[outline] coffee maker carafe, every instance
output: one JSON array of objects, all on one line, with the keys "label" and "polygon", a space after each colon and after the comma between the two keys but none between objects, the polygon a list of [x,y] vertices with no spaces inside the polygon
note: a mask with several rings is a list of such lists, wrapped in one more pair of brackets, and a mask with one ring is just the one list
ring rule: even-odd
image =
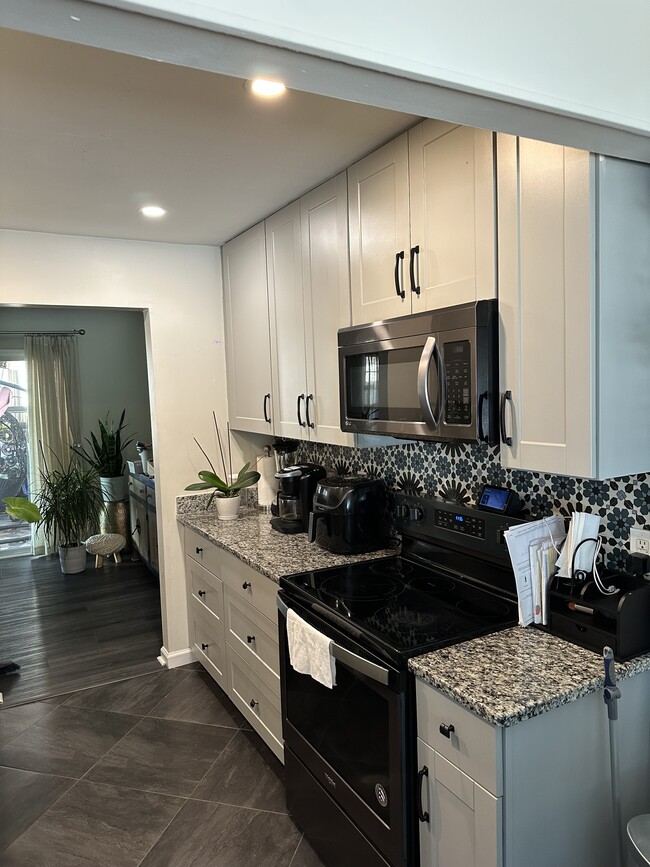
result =
[{"label": "coffee maker carafe", "polygon": [[277,512],[277,516],[271,519],[271,525],[274,529],[284,533],[298,533],[307,531],[314,494],[318,481],[326,477],[326,470],[320,465],[305,463],[285,467],[277,472],[275,476],[279,483],[280,489],[278,493],[276,506],[272,511]]}]

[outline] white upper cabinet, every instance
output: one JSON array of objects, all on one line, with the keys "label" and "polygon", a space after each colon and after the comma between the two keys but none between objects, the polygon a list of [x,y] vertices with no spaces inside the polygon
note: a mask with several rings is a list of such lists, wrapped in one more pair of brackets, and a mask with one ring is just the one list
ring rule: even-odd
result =
[{"label": "white upper cabinet", "polygon": [[348,169],[350,230],[350,263],[353,324],[359,324],[496,296],[495,180],[492,133],[429,119]]},{"label": "white upper cabinet", "polygon": [[411,233],[411,249],[409,253],[409,287],[411,291],[413,313],[496,297],[495,177],[493,155],[493,133],[429,119],[409,132],[409,158]]},{"label": "white upper cabinet", "polygon": [[350,302],[348,252],[347,188],[345,172],[327,182],[224,246],[223,251],[230,420],[233,429],[350,446],[354,439],[340,430],[337,329],[350,325]]},{"label": "white upper cabinet", "polygon": [[409,232],[408,141],[405,133],[348,169],[350,270],[352,294],[352,324],[359,324],[407,314],[411,309],[410,291],[406,285],[410,236]]},{"label": "white upper cabinet", "polygon": [[649,363],[647,325],[650,320],[649,253],[650,223],[650,167],[545,143],[500,135],[497,141],[498,163],[499,308],[501,322],[500,345],[500,387],[502,391],[502,461],[505,466],[583,477],[608,478],[650,470],[650,395],[647,372]]},{"label": "white upper cabinet", "polygon": [[344,172],[301,198],[302,265],[305,311],[305,336],[307,381],[306,408],[310,434],[316,441],[341,445],[353,445],[353,436],[340,431],[340,419],[337,330],[351,325],[348,253],[347,177]]},{"label": "white upper cabinet", "polygon": [[264,224],[261,223],[224,245],[222,250],[229,415],[230,424],[234,429],[262,433],[273,433],[271,395],[271,363]]},{"label": "white upper cabinet", "polygon": [[305,338],[301,257],[300,201],[296,201],[273,215],[266,220],[266,245],[271,341],[271,372],[273,385],[274,431],[277,436],[289,437],[298,439],[307,438],[306,400]]}]

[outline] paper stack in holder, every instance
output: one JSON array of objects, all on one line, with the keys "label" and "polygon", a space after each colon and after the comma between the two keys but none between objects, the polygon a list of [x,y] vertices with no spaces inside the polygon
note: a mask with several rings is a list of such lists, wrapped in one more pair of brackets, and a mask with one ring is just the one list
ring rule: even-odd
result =
[{"label": "paper stack in holder", "polygon": [[258,507],[268,509],[275,502],[278,489],[278,483],[275,477],[276,468],[275,465],[275,459],[270,453],[270,447],[265,447],[265,454],[257,457],[257,470],[260,474],[260,478],[258,482]]}]

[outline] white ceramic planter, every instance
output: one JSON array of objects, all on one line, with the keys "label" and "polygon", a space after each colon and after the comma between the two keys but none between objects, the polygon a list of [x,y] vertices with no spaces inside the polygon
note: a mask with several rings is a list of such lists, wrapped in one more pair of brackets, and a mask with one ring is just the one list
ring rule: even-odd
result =
[{"label": "white ceramic planter", "polygon": [[59,546],[58,550],[61,570],[65,574],[76,574],[82,572],[86,569],[86,551],[85,544],[73,547],[65,547]]},{"label": "white ceramic planter", "polygon": [[215,497],[218,519],[225,521],[235,520],[238,516],[238,512],[241,500],[241,496],[239,495],[235,497]]},{"label": "white ceramic planter", "polygon": [[104,502],[113,502],[122,501],[127,499],[127,481],[124,475],[116,477],[100,477],[100,485]]}]

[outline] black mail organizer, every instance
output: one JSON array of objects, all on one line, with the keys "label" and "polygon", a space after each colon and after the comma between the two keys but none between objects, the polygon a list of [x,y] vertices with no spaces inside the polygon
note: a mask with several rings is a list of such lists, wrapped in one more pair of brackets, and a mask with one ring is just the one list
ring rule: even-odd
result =
[{"label": "black mail organizer", "polygon": [[601,654],[604,646],[609,646],[613,649],[616,661],[623,661],[650,651],[650,582],[639,575],[603,571],[601,575],[604,584],[620,588],[620,592],[613,595],[603,595],[598,588],[591,573],[586,573],[582,580],[563,579],[557,576],[552,581],[549,592],[550,610],[549,629],[555,635]]}]

